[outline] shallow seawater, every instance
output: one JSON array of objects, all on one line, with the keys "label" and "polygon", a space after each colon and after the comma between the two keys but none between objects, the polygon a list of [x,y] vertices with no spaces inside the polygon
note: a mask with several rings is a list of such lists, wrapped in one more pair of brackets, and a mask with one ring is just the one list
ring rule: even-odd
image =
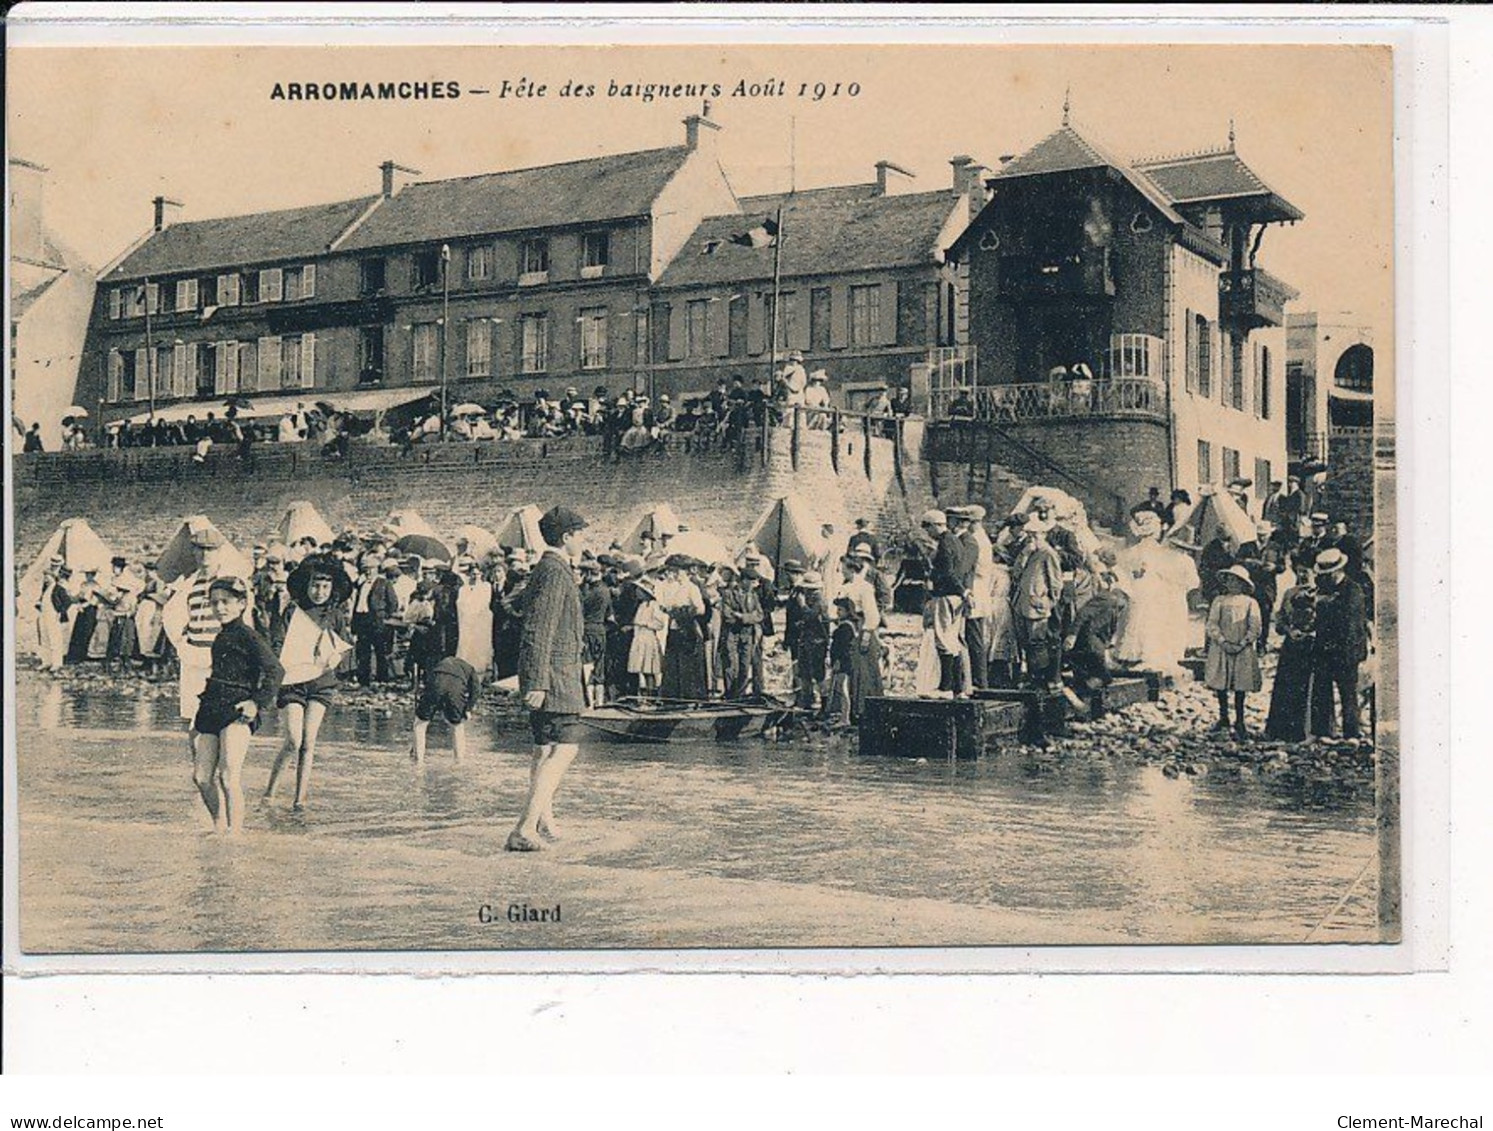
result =
[{"label": "shallow seawater", "polygon": [[[1374,803],[1371,782],[1313,783],[1244,766],[1170,779],[1159,768],[1109,757],[1001,752],[972,764],[859,758],[845,739],[647,746],[585,745],[556,805],[568,837],[555,851],[526,856],[501,851],[528,784],[528,733],[511,722],[474,718],[468,759],[454,763],[444,729],[434,725],[425,767],[409,762],[409,710],[335,709],[322,733],[310,810],[292,815],[286,798],[259,803],[277,743],[273,715],[250,749],[248,830],[238,839],[210,835],[195,792],[174,696],[66,687],[20,672],[17,697],[22,947],[29,952],[66,952],[1030,944],[1035,943],[1372,941],[1377,938]],[[511,924],[507,908],[562,906],[561,923]]]}]

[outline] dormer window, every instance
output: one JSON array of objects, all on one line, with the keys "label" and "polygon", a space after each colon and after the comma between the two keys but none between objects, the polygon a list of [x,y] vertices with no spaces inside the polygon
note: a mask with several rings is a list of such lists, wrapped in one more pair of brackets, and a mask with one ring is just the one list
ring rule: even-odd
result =
[{"label": "dormer window", "polygon": [[418,290],[434,288],[440,284],[441,260],[439,247],[433,247],[416,251],[412,261],[412,288]]},{"label": "dormer window", "polygon": [[604,275],[609,264],[609,233],[604,232],[585,233],[582,238],[582,255],[581,278],[595,278]]},{"label": "dormer window", "polygon": [[519,284],[524,285],[531,285],[547,281],[549,265],[549,247],[547,239],[528,239],[521,244]]},{"label": "dormer window", "polygon": [[714,255],[722,245],[723,240],[717,239],[707,239],[702,247],[700,254],[706,256]]}]

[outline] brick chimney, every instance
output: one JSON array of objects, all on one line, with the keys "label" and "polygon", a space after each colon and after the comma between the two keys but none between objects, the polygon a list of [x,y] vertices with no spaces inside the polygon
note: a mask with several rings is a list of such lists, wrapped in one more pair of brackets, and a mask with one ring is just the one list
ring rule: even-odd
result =
[{"label": "brick chimney", "polygon": [[400,165],[392,160],[386,160],[380,165],[381,173],[381,195],[385,198],[391,198],[397,191],[396,174],[401,173],[413,176],[421,175],[419,170]]},{"label": "brick chimney", "polygon": [[712,105],[708,100],[703,103],[701,114],[690,116],[683,120],[686,131],[686,148],[692,152],[705,147],[714,149],[715,135],[723,128],[710,118]]},{"label": "brick chimney", "polygon": [[170,199],[158,194],[153,200],[153,230],[159,233],[171,222],[166,209],[181,209],[183,206],[182,202]]},{"label": "brick chimney", "polygon": [[958,155],[950,159],[952,170],[952,189],[956,194],[968,196],[971,219],[978,214],[988,199],[988,194],[985,184],[985,174],[989,171],[986,167],[976,162],[969,155]]},{"label": "brick chimney", "polygon": [[886,159],[876,162],[876,182],[875,195],[884,196],[888,194],[889,173],[894,173],[909,179],[915,179],[915,173]]}]

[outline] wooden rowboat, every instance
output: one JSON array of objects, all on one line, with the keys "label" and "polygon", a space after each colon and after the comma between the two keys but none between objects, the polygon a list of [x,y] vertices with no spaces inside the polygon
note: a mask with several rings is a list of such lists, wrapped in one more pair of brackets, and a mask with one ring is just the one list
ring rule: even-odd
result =
[{"label": "wooden rowboat", "polygon": [[776,726],[792,715],[792,709],[774,701],[746,702],[652,700],[630,698],[586,710],[579,719],[593,737],[601,741],[628,743],[653,743],[695,741],[729,741],[761,735],[767,728]]}]

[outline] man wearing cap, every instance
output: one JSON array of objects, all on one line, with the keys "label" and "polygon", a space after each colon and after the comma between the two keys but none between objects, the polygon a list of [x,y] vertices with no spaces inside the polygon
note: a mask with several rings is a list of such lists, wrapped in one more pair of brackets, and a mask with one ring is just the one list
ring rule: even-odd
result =
[{"label": "man wearing cap", "polygon": [[360,575],[354,588],[351,625],[355,643],[357,677],[360,685],[367,687],[375,678],[379,684],[391,681],[392,629],[388,623],[399,616],[399,602],[390,583],[382,574],[383,559],[370,552],[363,555]]},{"label": "man wearing cap", "polygon": [[524,621],[519,653],[518,676],[519,690],[529,711],[534,744],[530,789],[524,810],[505,847],[512,851],[537,851],[544,847],[544,839],[557,837],[552,811],[553,799],[562,779],[578,752],[579,716],[585,705],[582,669],[584,646],[584,616],[572,563],[580,554],[580,534],[588,524],[578,513],[557,505],[540,518],[539,530],[547,545],[524,590]]},{"label": "man wearing cap", "polygon": [[939,672],[937,690],[959,696],[967,694],[968,688],[964,678],[966,659],[964,634],[975,565],[975,552],[961,535],[967,517],[961,508],[952,508],[951,514],[932,509],[922,516],[921,526],[935,546],[930,569],[930,595],[924,611],[925,642],[930,640],[937,657]]},{"label": "man wearing cap", "polygon": [[751,697],[759,697],[765,692],[762,638],[766,613],[751,579],[726,566],[721,569],[723,584],[720,592],[721,630],[721,646],[725,684],[725,696],[729,701],[747,698],[749,680]]},{"label": "man wearing cap", "polygon": [[1347,573],[1348,557],[1343,551],[1332,547],[1316,557],[1318,596],[1316,606],[1316,634],[1312,657],[1311,733],[1322,736],[1333,734],[1334,713],[1333,696],[1335,687],[1340,703],[1342,719],[1341,733],[1343,738],[1356,739],[1360,733],[1358,710],[1358,667],[1368,656],[1368,638],[1364,597],[1361,588]]},{"label": "man wearing cap", "polygon": [[1013,590],[1012,607],[1015,631],[1026,667],[1028,680],[1033,684],[1054,688],[1059,685],[1062,656],[1059,635],[1059,602],[1062,596],[1063,581],[1060,557],[1048,543],[1047,534],[1052,525],[1051,521],[1032,513],[1022,527],[1024,539],[1018,576]]}]

